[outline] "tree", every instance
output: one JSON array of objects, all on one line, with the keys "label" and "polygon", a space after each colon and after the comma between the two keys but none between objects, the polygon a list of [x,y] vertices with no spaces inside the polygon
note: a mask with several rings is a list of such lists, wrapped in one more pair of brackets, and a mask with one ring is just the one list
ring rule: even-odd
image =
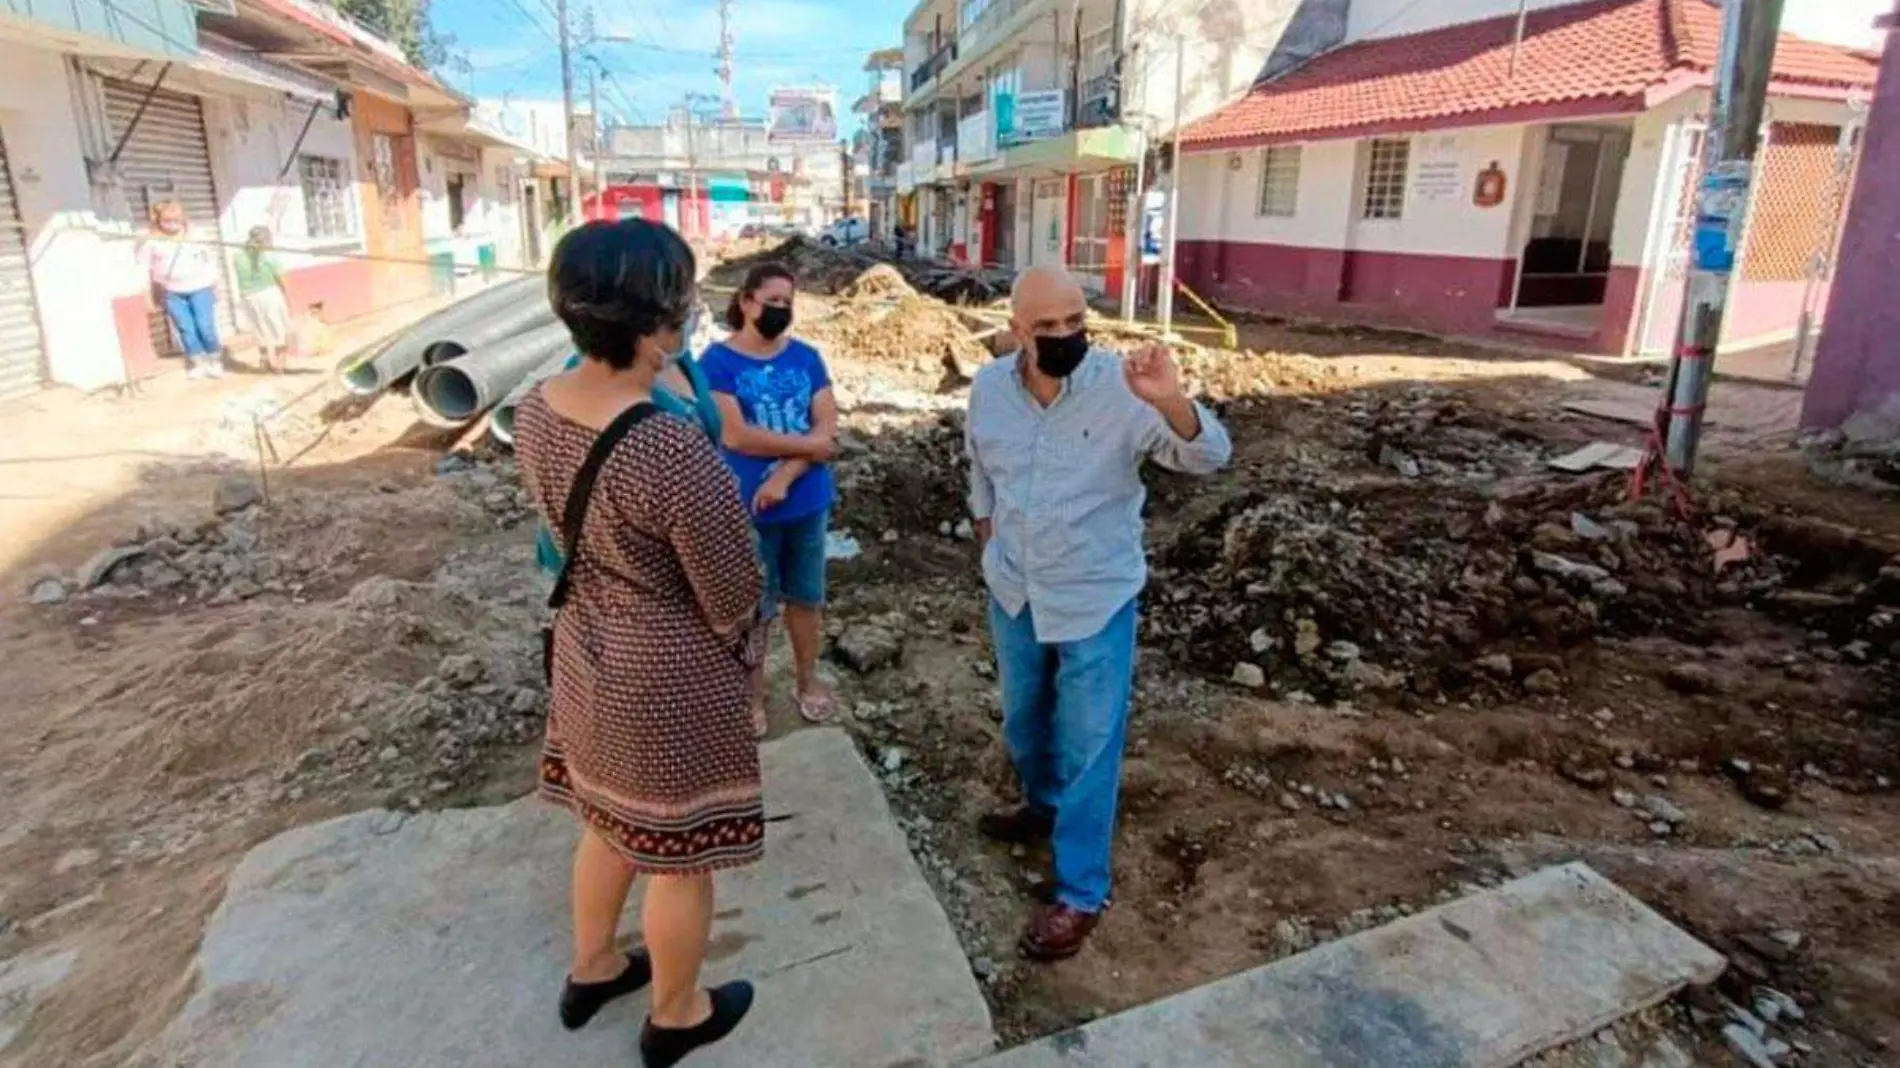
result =
[{"label": "tree", "polygon": [[429,71],[466,70],[466,61],[457,50],[454,36],[438,32],[430,17],[431,0],[337,0],[337,8],[350,17],[370,27],[400,47],[411,63]]}]

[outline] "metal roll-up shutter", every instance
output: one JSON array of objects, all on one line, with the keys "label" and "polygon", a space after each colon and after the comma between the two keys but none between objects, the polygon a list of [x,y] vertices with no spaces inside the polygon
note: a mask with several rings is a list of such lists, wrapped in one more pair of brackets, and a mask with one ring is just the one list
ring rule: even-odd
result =
[{"label": "metal roll-up shutter", "polygon": [[20,218],[4,142],[0,142],[0,399],[36,391],[44,382],[43,342],[30,271],[30,258],[25,234]]},{"label": "metal roll-up shutter", "polygon": [[[219,240],[219,200],[213,179],[209,147],[200,102],[195,97],[160,89],[138,115],[149,88],[108,79],[103,81],[107,114],[115,142],[132,128],[119,157],[119,170],[125,195],[136,225],[146,225],[151,204],[168,199],[177,199],[186,211],[194,238]],[[235,331],[234,304],[228,270],[220,270],[218,288],[218,323],[227,345]],[[176,351],[162,311],[151,318],[154,350],[161,353]],[[219,249],[220,262],[229,260]]]}]

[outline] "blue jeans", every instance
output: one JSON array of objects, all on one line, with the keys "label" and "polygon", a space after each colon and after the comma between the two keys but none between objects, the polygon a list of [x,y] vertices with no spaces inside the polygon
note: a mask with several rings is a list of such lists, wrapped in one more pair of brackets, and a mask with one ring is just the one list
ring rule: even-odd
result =
[{"label": "blue jeans", "polygon": [[165,297],[165,309],[180,345],[191,363],[213,362],[222,350],[216,319],[216,299],[215,286],[188,293],[166,292]]},{"label": "blue jeans", "polygon": [[1058,902],[1083,912],[1100,913],[1110,897],[1111,857],[1123,757],[1132,692],[1138,604],[1132,599],[1095,636],[1075,642],[1044,644],[1036,639],[1032,608],[1013,618],[992,598],[990,614],[999,667],[1006,743],[1030,808],[1054,818],[1053,849]]},{"label": "blue jeans", "polygon": [[765,579],[762,618],[776,618],[781,603],[803,608],[822,608],[827,598],[827,572],[826,545],[828,526],[828,510],[788,521],[760,523],[757,527],[757,538]]}]

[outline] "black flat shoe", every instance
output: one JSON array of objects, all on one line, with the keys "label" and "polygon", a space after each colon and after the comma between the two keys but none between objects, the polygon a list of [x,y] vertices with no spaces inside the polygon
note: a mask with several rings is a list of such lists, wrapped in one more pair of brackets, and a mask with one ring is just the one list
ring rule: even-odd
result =
[{"label": "black flat shoe", "polygon": [[737,981],[709,991],[712,1008],[711,1015],[703,1022],[691,1028],[663,1028],[654,1025],[649,1018],[643,1030],[640,1047],[645,1068],[671,1068],[695,1050],[722,1040],[733,1032],[752,1007],[756,991],[749,982]]},{"label": "black flat shoe", "polygon": [[643,950],[627,954],[627,967],[617,978],[595,983],[576,983],[570,977],[564,985],[559,1005],[560,1019],[566,1029],[572,1031],[583,1027],[603,1008],[614,1000],[645,988],[652,979],[651,961]]}]

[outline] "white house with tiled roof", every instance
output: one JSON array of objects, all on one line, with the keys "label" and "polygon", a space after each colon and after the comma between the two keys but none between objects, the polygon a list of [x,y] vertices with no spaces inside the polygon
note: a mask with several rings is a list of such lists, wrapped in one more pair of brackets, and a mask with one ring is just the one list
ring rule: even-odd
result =
[{"label": "white house with tiled roof", "polygon": [[[1230,306],[1413,326],[1450,335],[1493,336],[1611,354],[1667,351],[1680,313],[1688,195],[1697,167],[1723,13],[1712,0],[1530,0],[1520,38],[1516,0],[1308,0],[1304,17],[1320,10],[1338,30],[1331,41],[1303,37],[1303,52],[1276,57],[1277,71],[1240,99],[1185,129],[1179,277],[1196,291]],[[1855,158],[1857,117],[1878,73],[1872,53],[1783,33],[1776,56],[1768,130],[1728,325],[1729,348],[1784,343],[1825,307],[1831,258]],[[1792,0],[1790,25],[1809,22],[1818,0]],[[1862,0],[1830,0],[1829,32],[1841,37],[1839,8]],[[1867,0],[1869,37],[1877,0]]]}]

